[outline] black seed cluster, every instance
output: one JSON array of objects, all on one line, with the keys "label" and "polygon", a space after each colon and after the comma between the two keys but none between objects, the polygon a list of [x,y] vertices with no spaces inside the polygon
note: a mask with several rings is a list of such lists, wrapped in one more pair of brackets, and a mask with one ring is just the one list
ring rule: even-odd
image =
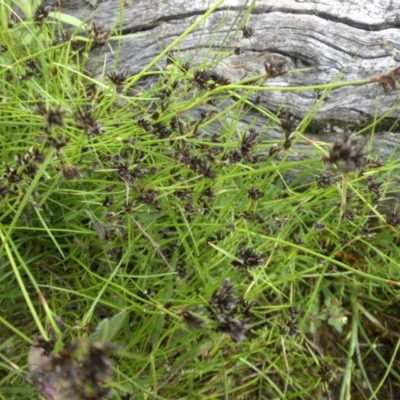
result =
[{"label": "black seed cluster", "polygon": [[254,128],[250,128],[248,132],[244,135],[241,141],[240,148],[240,153],[245,157],[249,157],[251,154],[255,145],[257,144],[258,134],[258,133]]},{"label": "black seed cluster", "polygon": [[231,83],[229,79],[226,77],[222,75],[215,72],[211,72],[209,76],[210,81],[209,85],[209,89],[213,89],[218,86],[225,86],[230,84]]},{"label": "black seed cluster", "polygon": [[318,374],[320,378],[322,386],[322,398],[325,400],[331,400],[330,387],[332,380],[332,372],[330,366],[325,363],[322,363],[320,368],[318,372]]},{"label": "black seed cluster", "polygon": [[102,130],[101,124],[97,122],[93,114],[93,109],[90,105],[86,105],[82,108],[77,108],[75,115],[76,122],[79,128],[84,130],[88,137],[99,136],[97,135],[102,135],[103,131]]},{"label": "black seed cluster", "polygon": [[88,35],[92,40],[93,40],[95,48],[97,46],[104,46],[108,41],[109,36],[111,35],[111,31],[110,30],[95,22],[92,22],[87,29]]},{"label": "black seed cluster", "polygon": [[[14,12],[10,12],[8,16],[7,24],[8,28],[12,28],[16,24],[20,21],[19,20],[17,16]],[[39,13],[40,15],[40,10]]]},{"label": "black seed cluster", "polygon": [[53,0],[52,2],[54,7],[58,9],[61,9],[63,5],[63,0]]},{"label": "black seed cluster", "polygon": [[372,80],[369,81],[378,83],[384,90],[386,94],[387,94],[392,90],[396,89],[396,86],[400,79],[400,67],[397,67],[391,71],[387,74],[372,78],[370,79]]},{"label": "black seed cluster", "polygon": [[[212,295],[209,308],[211,312],[211,318],[217,322],[217,330],[220,332],[229,333],[234,343],[241,343],[246,338],[245,333],[247,329],[246,324],[246,318],[240,318],[239,314],[238,305],[240,299],[236,297],[235,291],[229,279],[225,279],[217,290]],[[246,313],[250,313],[250,306],[246,311]]]},{"label": "black seed cluster", "polygon": [[374,177],[371,176],[367,178],[367,185],[369,192],[371,192],[375,197],[375,199],[379,199],[381,196],[380,189],[383,183],[384,182],[377,182]]},{"label": "black seed cluster", "polygon": [[144,131],[149,132],[153,132],[153,128],[150,120],[143,118],[139,118],[137,122],[139,127],[141,127]]},{"label": "black seed cluster", "polygon": [[137,179],[142,178],[146,176],[146,172],[144,168],[139,164],[132,164],[128,161],[124,161],[119,158],[117,158],[113,163],[112,167],[116,170],[118,175],[127,183],[133,183]]},{"label": "black seed cluster", "polygon": [[284,133],[284,139],[283,148],[285,149],[289,149],[292,145],[292,143],[293,137],[291,137],[291,133],[295,130],[297,122],[295,118],[290,113],[286,112],[283,117],[280,118],[280,124],[282,129]]},{"label": "black seed cluster", "polygon": [[295,321],[296,318],[299,313],[294,306],[291,306],[289,312],[288,318],[283,326],[278,325],[278,326],[279,331],[282,336],[290,335],[288,336],[296,336],[300,331],[300,330],[296,324]]},{"label": "black seed cluster", "polygon": [[209,88],[208,87],[208,81],[209,81],[211,77],[209,73],[204,70],[195,70],[194,73],[193,79],[195,84],[199,87],[203,89]]},{"label": "black seed cluster", "polygon": [[359,231],[360,235],[367,239],[367,240],[373,237],[378,233],[374,231],[373,231],[369,228],[369,224],[367,223],[365,223],[360,229]]},{"label": "black seed cluster", "polygon": [[325,224],[320,222],[316,222],[314,223],[313,224],[313,228],[318,231],[319,230],[323,230],[325,228]]},{"label": "black seed cluster", "polygon": [[69,42],[71,39],[71,35],[68,33],[63,33],[56,36],[52,43],[53,46],[61,45],[61,44]]},{"label": "black seed cluster", "polygon": [[18,193],[18,189],[23,189],[25,181],[27,183],[34,178],[38,170],[38,166],[43,163],[45,156],[37,147],[34,147],[23,155],[19,154],[16,154],[14,160],[14,165],[11,166],[4,162],[4,172],[0,180],[0,201],[8,195],[9,195]]},{"label": "black seed cluster", "polygon": [[356,136],[349,134],[345,134],[341,140],[335,141],[331,149],[328,157],[323,157],[323,161],[329,166],[335,165],[340,172],[346,173],[358,170],[365,166],[366,162],[367,148],[367,138],[363,136]]},{"label": "black seed cluster", "polygon": [[35,25],[39,27],[43,26],[49,14],[49,10],[46,6],[42,5],[39,5],[36,9],[33,16],[34,21]]},{"label": "black seed cluster", "polygon": [[123,91],[123,87],[125,83],[125,82],[129,76],[129,72],[128,71],[124,69],[119,69],[121,70],[113,71],[108,73],[108,76],[110,80],[116,87],[117,92],[120,93]]},{"label": "black seed cluster", "polygon": [[200,328],[203,323],[203,320],[194,314],[190,311],[186,309],[182,309],[181,311],[180,309],[180,316],[181,314],[183,320],[186,324],[192,328],[196,329]]},{"label": "black seed cluster", "polygon": [[244,39],[248,39],[254,36],[255,30],[255,29],[249,26],[245,26],[241,29],[242,31],[243,37]]},{"label": "black seed cluster", "polygon": [[180,156],[179,161],[187,165],[190,169],[203,175],[208,178],[213,179],[216,177],[216,174],[208,163],[203,159],[197,156],[191,155],[188,152],[184,151],[184,152],[180,154]]},{"label": "black seed cluster", "polygon": [[80,179],[83,177],[83,173],[79,170],[79,168],[74,165],[71,164],[61,167],[61,172],[65,179]]},{"label": "black seed cluster", "polygon": [[146,190],[140,192],[138,197],[137,200],[138,203],[143,203],[149,205],[149,206],[158,207],[159,203],[158,199],[156,198],[157,194],[157,192],[153,190]]},{"label": "black seed cluster", "polygon": [[321,188],[326,188],[332,185],[332,174],[328,171],[324,171],[318,178],[317,183],[318,181],[318,186]]},{"label": "black seed cluster", "polygon": [[236,255],[236,259],[237,257],[240,261],[240,262],[235,260],[231,263],[236,267],[239,267],[245,269],[259,267],[257,266],[263,265],[262,264],[264,260],[264,255],[257,253],[254,249],[250,248],[246,248],[242,250],[240,250]]},{"label": "black seed cluster", "polygon": [[125,82],[129,75],[128,71],[124,69],[121,69],[121,70],[109,72],[108,75],[109,79],[117,86],[122,86]]},{"label": "black seed cluster", "polygon": [[392,211],[392,213],[386,219],[387,224],[393,226],[399,226],[400,224],[400,213],[398,212]]},{"label": "black seed cluster", "polygon": [[50,107],[47,109],[45,105],[41,100],[40,102],[38,102],[36,110],[35,109],[36,114],[42,115],[44,118],[46,126],[46,131],[49,135],[50,134],[53,126],[55,125],[60,126],[64,126],[62,117],[64,113],[63,112],[60,107]]},{"label": "black seed cluster", "polygon": [[257,155],[254,154],[254,148],[258,141],[258,132],[253,128],[251,128],[242,136],[239,148],[229,153],[227,157],[225,157],[231,164],[235,164],[242,161],[247,161],[253,163],[257,162]]},{"label": "black seed cluster", "polygon": [[30,366],[31,372],[30,379],[45,393],[47,398],[58,398],[60,393],[67,398],[78,398],[84,400],[89,400],[106,398],[111,392],[104,385],[112,379],[112,366],[108,354],[111,350],[117,349],[115,345],[108,343],[99,343],[101,342],[90,343],[80,340],[72,344],[67,342],[59,353],[53,353],[51,345],[44,343],[40,337],[35,340],[34,345],[30,351],[30,356],[33,361]]},{"label": "black seed cluster", "polygon": [[257,200],[263,197],[264,195],[264,193],[258,188],[250,188],[248,192],[248,197],[253,200]]},{"label": "black seed cluster", "polygon": [[268,79],[269,78],[273,78],[281,76],[286,74],[287,72],[284,61],[273,61],[269,63],[267,62],[264,63],[264,68]]}]

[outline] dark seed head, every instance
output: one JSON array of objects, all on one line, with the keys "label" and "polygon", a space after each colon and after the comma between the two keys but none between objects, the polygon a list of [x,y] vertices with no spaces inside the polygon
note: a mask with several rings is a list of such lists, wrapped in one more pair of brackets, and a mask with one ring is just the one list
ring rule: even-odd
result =
[{"label": "dark seed head", "polygon": [[329,187],[332,183],[332,175],[330,172],[326,171],[322,173],[322,174],[318,179],[318,186],[321,188],[325,188]]},{"label": "dark seed head", "polygon": [[210,74],[207,72],[203,70],[199,71],[200,70],[196,70],[194,73],[194,75],[193,79],[196,85],[200,87],[201,88],[207,88],[207,84],[210,78]]},{"label": "dark seed head", "polygon": [[46,6],[42,5],[39,5],[36,9],[33,16],[34,21],[36,26],[42,26],[45,22],[45,21],[49,14],[49,11]]},{"label": "dark seed head", "polygon": [[62,115],[64,114],[62,110],[58,107],[51,107],[47,110],[43,102],[40,101],[37,106],[36,110],[36,114],[42,115],[44,118],[46,125],[46,133],[50,133],[53,125],[63,126]]},{"label": "dark seed head", "polygon": [[93,40],[97,45],[102,46],[106,44],[111,33],[112,32],[108,29],[103,27],[99,24],[94,22],[92,22],[88,29],[87,28],[88,33]]},{"label": "dark seed head", "polygon": [[109,72],[108,75],[109,79],[117,86],[120,86],[124,84],[129,75],[129,74],[125,69],[121,69],[121,70]]},{"label": "dark seed head", "polygon": [[262,254],[256,253],[254,249],[250,248],[246,248],[244,249],[239,251],[236,255],[236,256],[241,262],[237,261],[233,261],[232,264],[237,267],[245,268],[245,269],[253,267],[257,267],[261,265],[263,263],[264,257]]},{"label": "dark seed head", "polygon": [[83,177],[83,175],[77,167],[73,165],[69,165],[61,168],[61,171],[65,179],[79,179]]},{"label": "dark seed head", "polygon": [[388,216],[386,220],[387,224],[388,224],[392,226],[396,226],[400,225],[400,214],[397,212],[393,211],[389,217]]},{"label": "dark seed head", "polygon": [[328,157],[323,157],[323,161],[328,164],[328,167],[335,165],[340,172],[345,173],[358,170],[365,166],[366,160],[366,155],[368,154],[367,145],[367,138],[364,136],[356,136],[348,134],[344,134],[343,138],[334,142]]},{"label": "dark seed head", "polygon": [[272,61],[269,63],[265,62],[264,65],[265,71],[267,75],[268,78],[274,78],[283,75],[287,73],[287,71],[285,67],[285,63],[282,61]]},{"label": "dark seed head", "polygon": [[203,322],[204,321],[200,318],[196,316],[191,312],[186,309],[183,309],[179,311],[185,323],[191,327],[195,329],[196,329],[200,328]]},{"label": "dark seed head", "polygon": [[241,29],[242,30],[243,38],[248,39],[252,37],[254,35],[255,31],[252,27],[248,26],[246,26]]},{"label": "dark seed head", "polygon": [[253,200],[257,200],[263,197],[264,193],[258,188],[250,188],[248,192],[248,197]]}]

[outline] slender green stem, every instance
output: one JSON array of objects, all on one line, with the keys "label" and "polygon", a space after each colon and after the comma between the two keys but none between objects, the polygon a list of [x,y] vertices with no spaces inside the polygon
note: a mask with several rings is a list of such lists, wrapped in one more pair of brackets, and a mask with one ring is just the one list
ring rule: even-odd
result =
[{"label": "slender green stem", "polygon": [[354,361],[353,358],[355,350],[357,346],[358,340],[358,316],[357,299],[356,295],[352,294],[350,298],[352,309],[352,317],[351,315],[352,322],[351,326],[349,348],[347,354],[347,361],[345,366],[340,395],[341,400],[351,400],[351,380]]},{"label": "slender green stem", "polygon": [[385,382],[388,376],[392,369],[393,364],[397,356],[400,346],[400,338],[398,338],[397,342],[390,360],[388,365],[387,366],[385,373],[375,390],[369,398],[368,400],[372,400],[377,399],[376,395],[377,395],[382,386]]},{"label": "slender green stem", "polygon": [[213,13],[214,13],[217,8],[224,3],[225,0],[219,0],[214,6],[210,7],[206,13],[202,16],[192,25],[184,32],[169,45],[158,55],[145,67],[141,71],[141,72],[131,79],[127,87],[128,88],[132,86],[153,66],[169,52],[189,34],[195,30],[197,26],[198,26]]},{"label": "slender green stem", "polygon": [[347,200],[348,183],[348,179],[347,175],[343,175],[342,178],[342,186],[341,203],[340,216],[340,220],[341,220],[346,210]]},{"label": "slender green stem", "polygon": [[9,260],[23,296],[28,307],[39,331],[42,336],[45,340],[48,340],[48,336],[46,331],[41,322],[26,288],[24,281],[20,273],[19,268],[16,263],[12,252],[10,248],[6,237],[3,232],[0,226],[0,237]]}]

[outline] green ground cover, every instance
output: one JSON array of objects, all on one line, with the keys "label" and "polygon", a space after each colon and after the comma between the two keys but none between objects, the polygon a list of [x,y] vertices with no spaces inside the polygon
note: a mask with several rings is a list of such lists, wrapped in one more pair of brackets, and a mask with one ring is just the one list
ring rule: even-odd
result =
[{"label": "green ground cover", "polygon": [[[399,292],[400,284],[399,215],[393,200],[400,163],[393,148],[393,156],[382,160],[372,145],[379,118],[332,143],[310,141],[306,135],[320,101],[299,121],[282,111],[274,113],[252,100],[259,91],[272,90],[274,77],[294,72],[277,63],[265,64],[265,74],[230,83],[209,64],[193,65],[179,56],[179,39],[137,75],[120,70],[94,77],[87,71],[88,52],[94,47],[106,47],[119,32],[61,16],[65,24],[76,28],[69,36],[61,27],[60,14],[26,6],[26,19],[12,18],[11,4],[1,3],[0,40],[0,272],[0,399],[97,399],[107,396],[118,399],[393,399],[399,389]],[[334,87],[370,83],[370,79],[356,82],[333,82],[319,87],[322,101]],[[397,69],[375,80],[387,91],[397,84]],[[254,33],[245,25],[236,31],[238,43]],[[151,76],[153,80],[139,95],[135,87]],[[271,130],[282,132],[281,141],[268,139]],[[295,146],[307,142],[310,150],[298,154]],[[62,395],[49,394],[51,385],[62,388]],[[50,358],[33,358],[43,348]]]}]

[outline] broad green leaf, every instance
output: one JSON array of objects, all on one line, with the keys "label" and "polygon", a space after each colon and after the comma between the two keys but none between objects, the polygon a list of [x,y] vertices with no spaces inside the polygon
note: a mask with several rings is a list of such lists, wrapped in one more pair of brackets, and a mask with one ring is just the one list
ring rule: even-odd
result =
[{"label": "broad green leaf", "polygon": [[99,341],[106,342],[112,341],[112,340],[117,334],[124,323],[126,319],[127,315],[127,311],[124,309],[110,319],[103,319],[98,325],[95,332],[89,336],[89,340],[93,342]]},{"label": "broad green leaf", "polygon": [[85,24],[84,21],[70,15],[58,12],[49,12],[49,16],[53,17],[55,19],[68,24],[74,26],[78,28],[83,26]]},{"label": "broad green leaf", "polygon": [[347,321],[348,320],[342,319],[331,318],[333,317],[329,318],[328,323],[332,326],[340,333],[342,333],[343,327],[343,325],[345,325]]}]

